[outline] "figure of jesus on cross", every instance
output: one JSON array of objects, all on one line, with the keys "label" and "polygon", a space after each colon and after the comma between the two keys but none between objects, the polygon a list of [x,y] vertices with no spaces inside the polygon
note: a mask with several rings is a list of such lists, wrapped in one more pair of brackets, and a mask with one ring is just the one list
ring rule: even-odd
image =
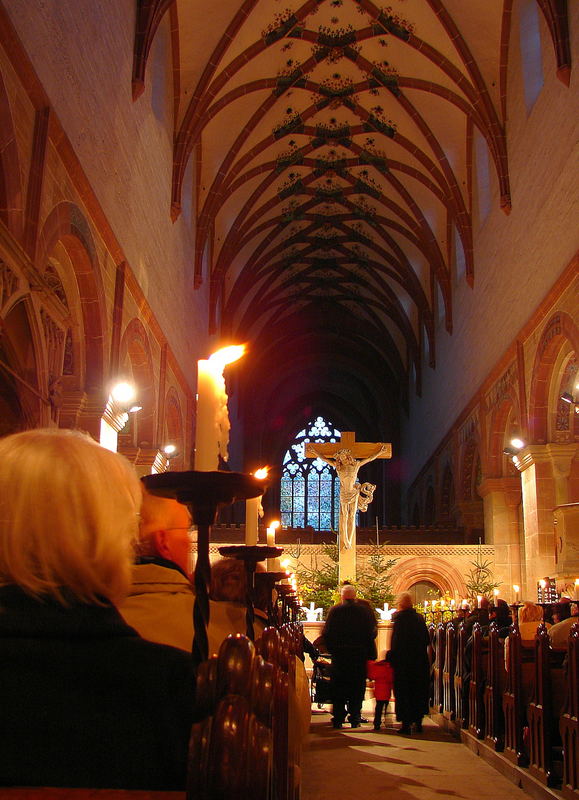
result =
[{"label": "figure of jesus on cross", "polygon": [[358,510],[365,511],[373,496],[375,485],[368,483],[360,484],[357,480],[358,470],[365,464],[378,458],[391,458],[392,449],[390,444],[356,442],[354,432],[343,432],[339,442],[311,443],[306,444],[305,456],[311,458],[319,458],[334,468],[340,480],[339,552],[340,556],[339,566],[340,578],[356,578],[356,559],[355,548],[356,514]]}]

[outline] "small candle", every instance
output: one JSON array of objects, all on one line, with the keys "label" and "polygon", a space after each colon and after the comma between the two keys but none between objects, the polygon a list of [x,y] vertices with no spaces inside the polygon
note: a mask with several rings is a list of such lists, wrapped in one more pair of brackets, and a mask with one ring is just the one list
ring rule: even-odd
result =
[{"label": "small candle", "polygon": [[575,600],[579,600],[579,578],[576,578],[574,584],[574,598]]},{"label": "small candle", "polygon": [[477,595],[477,608],[481,608],[482,596],[483,595]]},{"label": "small candle", "polygon": [[517,585],[513,585],[513,589],[515,594],[515,603],[518,603],[519,599],[519,595],[520,587]]},{"label": "small candle", "polygon": [[[270,524],[266,531],[267,545],[269,547],[274,547],[276,543],[275,540],[275,531],[280,524],[279,521],[275,521]],[[267,572],[279,571],[280,563],[279,558],[267,558]]]},{"label": "small candle", "polygon": [[450,604],[451,609],[454,610],[456,604],[454,599],[451,599]]},{"label": "small candle", "polygon": [[495,600],[498,599],[499,595],[499,589],[497,588],[496,587],[493,591],[493,593]]},{"label": "small candle", "polygon": [[[246,500],[245,544],[248,546],[253,546],[257,545],[258,533],[258,519],[261,511],[261,516],[263,516],[263,509],[261,505],[261,496]],[[263,480],[267,477],[268,472],[267,468],[262,468],[253,473],[256,478]]]}]

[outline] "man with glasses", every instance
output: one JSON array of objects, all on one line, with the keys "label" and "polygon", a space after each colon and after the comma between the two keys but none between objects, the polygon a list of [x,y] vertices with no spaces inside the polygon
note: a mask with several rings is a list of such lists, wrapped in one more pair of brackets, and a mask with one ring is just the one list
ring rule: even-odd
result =
[{"label": "man with glasses", "polygon": [[140,514],[139,543],[137,560],[133,568],[133,583],[130,593],[119,609],[126,621],[145,639],[191,651],[193,632],[192,622],[194,595],[190,580],[192,531],[190,513],[187,507],[174,500],[151,495],[143,488],[143,501]]}]

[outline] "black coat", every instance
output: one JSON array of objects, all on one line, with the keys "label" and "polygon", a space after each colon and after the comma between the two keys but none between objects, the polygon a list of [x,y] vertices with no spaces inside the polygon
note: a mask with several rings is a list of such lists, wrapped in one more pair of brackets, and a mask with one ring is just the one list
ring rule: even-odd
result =
[{"label": "black coat", "polygon": [[123,620],[114,607],[77,604],[67,609],[50,600],[40,602],[25,595],[15,586],[0,587],[0,785],[51,786],[139,789],[184,789],[188,738],[191,725],[194,685],[191,657],[181,650],[143,640]]},{"label": "black coat", "polygon": [[429,635],[423,616],[411,608],[395,613],[390,655],[391,663],[394,669],[394,691],[396,703],[396,715],[398,720],[406,724],[421,720],[429,710],[429,664],[428,655]]},{"label": "black coat", "polygon": [[365,681],[366,669],[366,661],[375,657],[375,638],[377,634],[376,621],[372,611],[365,606],[355,601],[348,601],[332,607],[329,612],[322,635],[327,649],[332,656],[332,669],[333,675],[343,672]]}]

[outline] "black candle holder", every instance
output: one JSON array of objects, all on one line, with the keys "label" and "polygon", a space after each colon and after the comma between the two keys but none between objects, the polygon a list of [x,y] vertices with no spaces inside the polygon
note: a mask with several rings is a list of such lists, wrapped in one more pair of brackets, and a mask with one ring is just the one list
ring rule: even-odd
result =
[{"label": "black candle holder", "polygon": [[255,585],[254,580],[256,567],[257,563],[266,559],[279,557],[284,549],[272,546],[252,545],[233,545],[218,548],[220,554],[225,557],[235,558],[244,562],[246,578],[246,627],[247,635],[253,642],[255,638],[254,627],[254,607],[253,602]]},{"label": "black candle holder", "polygon": [[194,576],[195,597],[193,613],[194,630],[193,645],[193,661],[197,665],[208,658],[208,645],[207,628],[209,620],[209,587],[211,576],[209,553],[210,527],[215,521],[220,506],[230,504],[236,500],[245,500],[263,494],[267,485],[266,481],[241,473],[221,471],[184,471],[154,474],[143,477],[143,482],[150,494],[173,499],[189,507],[193,521],[198,528],[197,561]]},{"label": "black candle holder", "polygon": [[269,624],[278,627],[279,625],[279,618],[276,610],[278,605],[274,606],[272,598],[273,588],[280,588],[275,585],[287,577],[286,572],[271,572],[256,572],[254,576],[254,580],[256,584],[261,583],[265,584],[268,598],[268,604],[267,611]]}]

